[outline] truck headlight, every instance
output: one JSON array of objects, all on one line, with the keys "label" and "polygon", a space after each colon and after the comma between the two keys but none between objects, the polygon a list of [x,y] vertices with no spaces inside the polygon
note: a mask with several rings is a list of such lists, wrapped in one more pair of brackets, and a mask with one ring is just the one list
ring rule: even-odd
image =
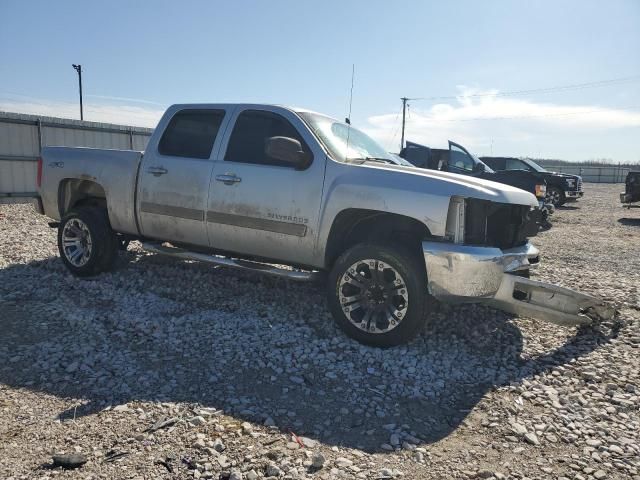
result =
[{"label": "truck headlight", "polygon": [[464,243],[465,228],[465,199],[457,197],[451,197],[448,211],[445,234],[447,239],[457,244],[461,244]]},{"label": "truck headlight", "polygon": [[544,184],[537,184],[535,187],[535,193],[536,197],[540,198],[544,198],[546,195],[546,185]]},{"label": "truck headlight", "polygon": [[566,181],[568,187],[573,188],[575,185],[575,179],[571,178],[567,178]]}]

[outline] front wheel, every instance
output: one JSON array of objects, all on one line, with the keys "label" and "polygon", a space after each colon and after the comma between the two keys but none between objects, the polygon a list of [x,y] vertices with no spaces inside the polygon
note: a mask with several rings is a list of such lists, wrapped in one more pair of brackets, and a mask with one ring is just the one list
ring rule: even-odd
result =
[{"label": "front wheel", "polygon": [[382,347],[388,347],[405,343],[414,338],[424,326],[428,300],[426,271],[423,260],[417,255],[413,255],[405,248],[394,246],[367,244],[358,244],[345,252],[335,263],[329,276],[328,295],[329,307],[338,325],[351,337],[364,344]]},{"label": "front wheel", "polygon": [[551,203],[556,207],[563,205],[566,201],[566,199],[563,191],[556,187],[551,186],[547,188],[546,198],[545,199],[547,203]]},{"label": "front wheel", "polygon": [[73,274],[83,277],[96,275],[113,267],[117,254],[118,243],[116,235],[110,226],[106,210],[96,207],[81,207],[70,211],[63,217],[58,228],[58,246],[61,258],[66,266]]}]

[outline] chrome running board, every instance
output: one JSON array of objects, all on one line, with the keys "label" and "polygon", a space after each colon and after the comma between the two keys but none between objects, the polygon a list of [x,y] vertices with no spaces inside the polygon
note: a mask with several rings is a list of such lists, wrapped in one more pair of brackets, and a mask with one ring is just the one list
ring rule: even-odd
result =
[{"label": "chrome running board", "polygon": [[160,243],[142,242],[143,249],[152,253],[156,253],[187,260],[192,260],[205,262],[221,266],[256,272],[288,279],[303,282],[315,281],[321,274],[317,271],[312,271],[290,270],[269,264],[251,261],[195,252],[175,247],[167,247]]},{"label": "chrome running board", "polygon": [[614,317],[615,311],[612,307],[605,305],[601,299],[551,284],[532,280],[506,273],[499,288],[494,297],[485,303],[502,310],[515,314],[533,318],[564,326],[588,325],[596,321],[609,320]]}]

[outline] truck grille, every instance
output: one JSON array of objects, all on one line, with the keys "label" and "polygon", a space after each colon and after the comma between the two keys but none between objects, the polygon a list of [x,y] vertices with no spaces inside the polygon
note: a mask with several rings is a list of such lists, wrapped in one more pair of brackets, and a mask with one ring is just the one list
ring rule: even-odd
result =
[{"label": "truck grille", "polygon": [[580,177],[578,177],[577,183],[577,187],[576,187],[578,192],[581,192],[582,190],[582,178]]},{"label": "truck grille", "polygon": [[488,201],[473,199],[468,199],[466,204],[465,221],[465,244],[495,247],[502,249],[511,248],[525,244],[529,236],[535,236],[538,230],[538,218],[541,214],[539,210],[532,210],[529,206],[496,203]]}]

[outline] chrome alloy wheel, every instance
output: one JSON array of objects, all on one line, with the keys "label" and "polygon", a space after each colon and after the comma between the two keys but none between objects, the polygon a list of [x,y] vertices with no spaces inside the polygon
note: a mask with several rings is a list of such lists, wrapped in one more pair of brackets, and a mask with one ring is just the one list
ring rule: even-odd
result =
[{"label": "chrome alloy wheel", "polygon": [[551,191],[547,192],[546,197],[546,201],[556,206],[560,203],[561,199],[559,191],[555,189],[551,189]]},{"label": "chrome alloy wheel", "polygon": [[370,333],[386,333],[397,327],[406,315],[409,299],[406,283],[398,271],[385,262],[373,259],[363,259],[351,265],[342,276],[338,288],[339,301],[344,314],[350,322],[360,330]]},{"label": "chrome alloy wheel", "polygon": [[65,256],[70,263],[76,267],[83,267],[88,261],[91,255],[92,247],[91,234],[86,224],[78,218],[71,218],[64,226],[62,234],[62,245]]}]

